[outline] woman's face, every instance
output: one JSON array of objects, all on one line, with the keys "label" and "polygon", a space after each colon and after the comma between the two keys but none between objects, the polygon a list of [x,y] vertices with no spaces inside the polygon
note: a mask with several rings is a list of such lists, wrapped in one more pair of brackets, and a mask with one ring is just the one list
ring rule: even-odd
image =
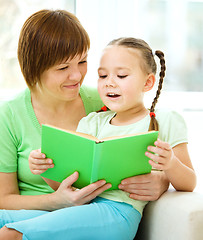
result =
[{"label": "woman's face", "polygon": [[40,88],[44,95],[45,93],[47,97],[57,98],[55,99],[69,101],[73,100],[77,98],[79,94],[80,86],[81,86],[87,71],[87,52],[80,55],[76,55],[73,59],[69,59],[66,61],[59,64],[55,65],[49,69],[42,73],[41,78]]}]

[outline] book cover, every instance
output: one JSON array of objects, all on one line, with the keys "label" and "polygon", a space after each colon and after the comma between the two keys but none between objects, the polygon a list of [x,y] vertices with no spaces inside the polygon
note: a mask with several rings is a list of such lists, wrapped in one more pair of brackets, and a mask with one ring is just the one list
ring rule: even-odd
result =
[{"label": "book cover", "polygon": [[41,151],[46,154],[46,157],[51,158],[55,164],[54,168],[49,169],[41,175],[46,178],[61,182],[75,171],[79,171],[79,178],[73,186],[81,188],[91,183],[101,179],[104,179],[112,184],[112,186],[109,190],[117,189],[122,179],[137,175],[149,173],[151,172],[151,166],[148,162],[149,158],[144,155],[149,145],[153,145],[158,136],[158,132],[154,131],[133,135],[133,134],[122,136],[107,138],[100,140],[92,136],[85,134],[72,131],[67,131],[46,125],[42,125],[42,138]]}]

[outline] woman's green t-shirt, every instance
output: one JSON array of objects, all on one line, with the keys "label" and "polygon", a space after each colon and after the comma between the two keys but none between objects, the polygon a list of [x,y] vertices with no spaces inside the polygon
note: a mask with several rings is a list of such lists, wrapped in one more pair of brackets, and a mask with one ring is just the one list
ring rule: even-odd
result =
[{"label": "woman's green t-shirt", "polygon": [[[17,172],[20,194],[25,195],[37,195],[49,193],[54,192],[44,181],[41,176],[32,174],[29,168],[28,159],[30,152],[35,149],[39,149],[41,146],[41,127],[35,115],[31,102],[31,97],[29,89],[27,89],[23,92],[13,100],[3,103],[0,107],[0,172]],[[86,86],[82,86],[80,90],[80,94],[83,101],[87,116],[90,112],[99,111],[103,104],[98,94],[97,90]]]}]

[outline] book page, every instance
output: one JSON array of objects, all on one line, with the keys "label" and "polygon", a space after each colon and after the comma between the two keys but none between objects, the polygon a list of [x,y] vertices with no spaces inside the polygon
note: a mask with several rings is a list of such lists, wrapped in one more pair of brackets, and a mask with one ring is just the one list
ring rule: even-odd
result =
[{"label": "book page", "polygon": [[70,130],[68,130],[56,127],[48,124],[43,124],[45,125],[59,130],[70,133],[76,135],[80,136],[84,138],[85,138],[98,142],[99,142],[101,141],[97,138],[91,135],[84,133],[74,131]]},{"label": "book page", "polygon": [[113,140],[115,139],[124,138],[128,137],[141,135],[148,134],[152,132],[156,132],[154,131],[149,131],[147,132],[138,133],[134,134],[130,134],[117,136],[107,137],[100,140],[104,141]]}]

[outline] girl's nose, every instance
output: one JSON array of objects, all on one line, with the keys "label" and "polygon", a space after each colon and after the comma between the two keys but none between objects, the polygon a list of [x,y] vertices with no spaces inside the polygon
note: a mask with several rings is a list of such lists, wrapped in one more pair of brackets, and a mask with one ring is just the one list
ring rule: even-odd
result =
[{"label": "girl's nose", "polygon": [[116,83],[113,77],[109,77],[106,81],[106,86],[109,87],[115,87],[116,85]]}]

